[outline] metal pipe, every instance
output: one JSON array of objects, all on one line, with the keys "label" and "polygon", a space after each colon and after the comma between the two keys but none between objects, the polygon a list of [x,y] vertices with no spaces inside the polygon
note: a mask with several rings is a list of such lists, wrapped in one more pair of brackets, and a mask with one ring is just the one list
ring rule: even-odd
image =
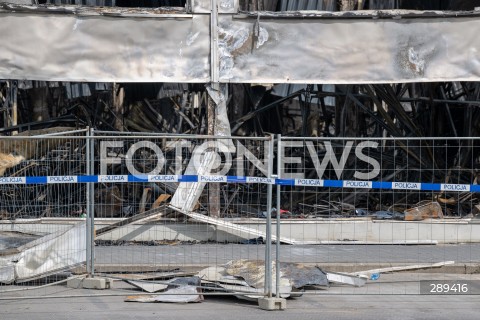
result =
[{"label": "metal pipe", "polygon": [[[280,299],[280,260],[279,262],[280,256],[280,222],[281,208],[280,210],[281,202],[280,198],[281,194],[281,186],[277,184],[276,189],[276,255],[275,259],[276,263],[276,297]],[[281,147],[281,134],[278,134],[277,137],[277,178],[279,179],[281,178],[280,174],[282,161],[280,153]]]},{"label": "metal pipe", "polygon": [[78,130],[74,130],[61,132],[51,133],[44,134],[40,135],[30,136],[31,137],[41,137],[56,136],[60,136],[66,134],[83,133],[89,131],[86,129],[80,129]]},{"label": "metal pipe", "polygon": [[[94,241],[95,235],[94,207],[94,183],[88,183],[87,187],[90,191],[89,192],[90,197],[88,199],[88,205],[90,208],[90,233],[89,231],[90,237],[90,243],[91,247],[90,254],[90,276],[94,278],[94,273],[95,245]],[[89,170],[89,175],[94,175],[94,140],[90,139],[86,142],[90,145],[90,152],[89,157],[87,161],[90,163]],[[91,137],[95,134],[92,127],[89,136]]]},{"label": "metal pipe", "polygon": [[[86,194],[86,263],[87,275],[91,275],[90,265],[91,253],[93,246],[91,242],[91,222],[90,218],[91,214],[90,199],[91,198],[90,191],[90,183],[87,183]],[[91,170],[90,153],[91,153],[90,146],[90,136],[91,132],[89,128],[87,128],[86,137],[86,160],[85,158],[86,164],[86,175],[90,175]]]},{"label": "metal pipe", "polygon": [[[268,184],[267,189],[267,201],[266,224],[266,237],[265,260],[265,295],[271,298],[272,296],[272,269],[271,246],[271,221],[272,199],[272,192],[273,188],[272,184]],[[268,178],[272,178],[273,166],[273,155],[274,157],[273,146],[274,142],[273,135],[271,135],[271,140],[269,144],[268,156]]]}]

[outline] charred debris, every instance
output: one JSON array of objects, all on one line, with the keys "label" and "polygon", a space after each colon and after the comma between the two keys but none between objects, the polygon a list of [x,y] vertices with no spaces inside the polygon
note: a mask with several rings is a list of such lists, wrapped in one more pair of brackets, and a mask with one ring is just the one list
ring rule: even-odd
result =
[{"label": "charred debris", "polygon": [[[349,85],[256,85],[230,84],[227,104],[232,136],[264,136],[271,133],[297,137],[328,137],[336,150],[337,158],[341,157],[343,140],[336,141],[335,137],[362,137],[366,139],[390,136],[398,138],[395,142],[384,142],[381,151],[368,154],[379,162],[382,169],[377,179],[383,181],[426,181],[434,183],[478,184],[479,148],[476,140],[419,140],[415,143],[401,139],[408,137],[474,137],[480,135],[479,83],[449,83]],[[18,134],[28,136],[90,127],[98,130],[147,133],[207,134],[209,121],[208,96],[204,86],[195,84],[147,84],[51,83],[4,81],[0,84],[3,126],[0,133],[5,136]],[[477,214],[479,203],[476,193],[373,190],[361,190],[285,187],[281,197],[281,214],[283,218],[320,218],[370,216],[377,219],[406,219],[408,209],[427,206],[432,213],[416,215],[413,219],[472,216]],[[2,143],[2,170],[6,176],[78,175],[85,171],[85,141],[27,139]],[[85,213],[85,186],[81,184],[48,184],[44,185],[2,185],[0,191],[2,206],[1,219],[51,217],[79,217]],[[126,217],[155,210],[167,203],[176,190],[177,184],[150,183],[146,185],[134,184],[99,184],[95,193],[96,217]],[[221,188],[219,217],[244,218],[262,218],[266,209],[266,185],[223,184]],[[302,157],[305,178],[318,179],[312,160],[305,147],[289,149],[289,156]],[[202,192],[196,211],[208,215],[208,187]],[[142,165],[146,171],[156,164],[154,154],[141,153]],[[345,167],[368,170],[368,165],[349,156]],[[250,175],[262,174],[251,163],[247,163],[246,172]],[[324,179],[336,179],[334,170],[330,166],[325,172]],[[114,167],[112,174],[125,174],[125,164]],[[341,179],[353,179],[353,170],[344,170]],[[173,158],[176,151],[167,149],[165,158]],[[175,212],[166,212],[165,217],[178,218]],[[319,157],[324,156],[324,149],[318,148]],[[170,174],[167,163],[163,174]],[[94,150],[98,155],[98,142]]]}]

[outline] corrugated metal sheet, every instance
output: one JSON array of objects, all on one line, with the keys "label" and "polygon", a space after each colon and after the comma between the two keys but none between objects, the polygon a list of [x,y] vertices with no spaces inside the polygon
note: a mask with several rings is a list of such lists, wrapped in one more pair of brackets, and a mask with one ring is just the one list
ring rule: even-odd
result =
[{"label": "corrugated metal sheet", "polygon": [[400,8],[400,0],[368,0],[369,9],[374,10],[394,9]]},{"label": "corrugated metal sheet", "polygon": [[280,11],[290,11],[309,10],[330,11],[334,11],[336,7],[337,0],[280,0]]}]

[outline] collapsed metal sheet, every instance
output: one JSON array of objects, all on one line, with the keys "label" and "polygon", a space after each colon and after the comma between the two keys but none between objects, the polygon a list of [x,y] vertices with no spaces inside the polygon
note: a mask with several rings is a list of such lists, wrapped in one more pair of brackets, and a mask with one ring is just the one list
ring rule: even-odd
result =
[{"label": "collapsed metal sheet", "polygon": [[169,291],[170,289],[185,286],[192,286],[197,287],[201,285],[201,281],[199,277],[195,277],[174,278],[169,280],[161,281],[148,281],[136,280],[124,279],[124,281],[142,290],[147,292],[152,293],[167,289]]},{"label": "collapsed metal sheet", "polygon": [[210,267],[200,270],[197,274],[198,277],[204,281],[217,282],[227,284],[243,286],[250,286],[246,281],[233,276],[226,273],[225,267],[221,266],[213,266],[215,267]]},{"label": "collapsed metal sheet", "polygon": [[119,17],[65,14],[48,14],[31,11],[31,13],[0,12],[0,34],[2,34],[2,49],[0,53],[0,78],[9,79],[24,79],[54,81],[130,82],[209,82],[209,54],[210,50],[209,37],[209,15],[196,15],[192,17],[158,16],[151,14],[141,18],[120,15]]},{"label": "collapsed metal sheet", "polygon": [[[217,229],[225,232],[245,239],[249,239],[253,237],[261,237],[266,238],[266,233],[262,231],[226,221],[222,219],[219,219],[201,214],[189,211],[179,209],[173,206],[169,206],[171,209],[181,213],[197,221],[217,226]],[[280,242],[288,244],[302,244],[294,240],[288,238],[280,237],[279,240]],[[271,236],[272,241],[276,241],[277,237],[274,235]]]},{"label": "collapsed metal sheet", "polygon": [[303,264],[299,263],[280,263],[280,268],[281,276],[290,280],[291,283],[294,288],[299,289],[308,286],[316,285],[319,286],[328,286],[327,274],[325,273],[319,268],[315,266],[307,266]]},{"label": "collapsed metal sheet", "polygon": [[158,295],[146,296],[130,296],[125,299],[125,301],[130,302],[166,302],[177,303],[200,302],[203,300],[203,295],[201,295],[201,289],[198,287],[202,284],[200,278],[193,276],[195,277],[177,278],[168,281],[168,285],[167,290],[163,293]]},{"label": "collapsed metal sheet", "polygon": [[7,259],[0,258],[0,283],[7,284],[14,282],[15,278],[15,267],[14,263]]},{"label": "collapsed metal sheet", "polygon": [[480,81],[480,39],[477,35],[477,31],[480,27],[480,19],[471,17],[445,17],[405,19],[380,19],[362,18],[338,19],[334,18],[324,19],[318,18],[302,19],[301,15],[281,19],[272,14],[267,18],[254,18],[236,19],[229,16],[219,16],[219,34],[220,80],[224,82],[287,83],[326,83],[330,84],[359,83],[421,82],[432,81]]},{"label": "collapsed metal sheet", "polygon": [[[328,286],[327,274],[325,273],[319,268],[315,266],[308,266],[298,263],[288,263],[280,262],[280,288],[288,286],[298,289],[311,285],[324,286]],[[228,262],[225,266],[224,274],[230,275],[242,278],[252,287],[257,288],[261,288],[264,286],[265,278],[265,262],[258,260],[247,260],[241,259]],[[272,274],[275,274],[276,265],[272,262]],[[273,287],[275,287],[275,279],[272,279],[274,284]],[[280,292],[284,292],[282,289]]]},{"label": "collapsed metal sheet", "polygon": [[[202,270],[197,274],[207,286],[214,290],[215,285],[228,291],[239,293],[250,293],[255,295],[248,296],[251,298],[258,298],[262,296],[264,292],[265,272],[264,261],[235,260],[228,263],[224,266],[220,266],[210,267]],[[291,279],[282,276],[280,279],[279,293],[282,298],[287,298],[291,295],[292,289]],[[274,285],[271,291],[276,295],[276,289],[275,280],[273,280]]]},{"label": "collapsed metal sheet", "polygon": [[25,249],[21,248],[22,252],[16,257],[17,261],[15,265],[16,282],[31,280],[40,276],[45,276],[64,269],[78,265],[85,262],[86,254],[86,228],[85,223],[80,223],[67,230],[52,234],[52,237],[47,236],[33,241],[31,245],[27,244]]},{"label": "collapsed metal sheet", "polygon": [[[170,205],[183,211],[191,212],[194,208],[206,185],[206,182],[197,182],[191,183],[182,182],[178,186],[176,191],[173,196]],[[230,125],[227,115],[227,90],[226,85],[221,85],[219,90],[215,90],[209,86],[207,88],[209,94],[216,105],[214,132],[215,136],[231,136]],[[185,175],[211,175],[212,169],[217,168],[220,164],[218,160],[215,156],[215,152],[208,151],[203,154],[200,160],[201,164],[195,162],[195,156],[191,159],[185,171]],[[219,140],[211,142],[211,146],[223,152],[235,152],[235,148],[231,139]]]},{"label": "collapsed metal sheet", "polygon": [[25,233],[9,231],[0,231],[0,256],[8,255],[13,253],[17,253],[19,252],[17,248],[40,237],[35,235]]},{"label": "collapsed metal sheet", "polygon": [[37,239],[17,248],[19,253],[5,257],[0,260],[0,283],[23,282],[46,276],[67,268],[72,267],[85,262],[86,252],[86,231],[84,222],[71,227],[67,230],[53,233]]},{"label": "collapsed metal sheet", "polygon": [[202,302],[203,298],[196,286],[181,286],[183,287],[174,288],[167,291],[167,293],[163,294],[147,296],[142,295],[140,296],[129,296],[124,300],[127,302],[154,302],[177,303]]},{"label": "collapsed metal sheet", "polygon": [[163,290],[165,290],[168,286],[167,284],[151,282],[143,281],[127,280],[123,280],[126,282],[144,291],[151,293],[157,292]]}]

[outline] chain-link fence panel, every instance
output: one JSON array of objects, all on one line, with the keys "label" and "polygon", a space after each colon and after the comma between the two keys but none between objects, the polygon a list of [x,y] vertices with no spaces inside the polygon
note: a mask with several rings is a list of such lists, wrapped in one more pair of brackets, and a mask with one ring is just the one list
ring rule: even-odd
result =
[{"label": "chain-link fence panel", "polygon": [[58,128],[50,130],[37,130],[27,131],[14,136],[0,138],[0,298],[8,297],[45,296],[61,293],[66,291],[61,284],[65,283],[71,269],[85,263],[87,250],[86,233],[87,193],[85,184],[80,183],[81,177],[86,175],[87,164],[86,157],[88,146],[86,142],[86,130],[64,131],[68,128]]},{"label": "chain-link fence panel", "polygon": [[[313,286],[306,292],[321,293],[383,294],[407,294],[432,293],[426,289],[440,279],[450,285],[465,280],[471,291],[478,286],[476,270],[480,257],[480,240],[477,219],[480,207],[477,194],[480,189],[477,178],[480,161],[479,138],[299,138],[281,137],[277,145],[277,193],[278,230],[281,236],[292,239],[296,245],[280,246],[277,258],[282,262],[300,263],[307,268],[319,268],[327,275],[330,287]],[[443,292],[451,287],[446,285]]]}]

